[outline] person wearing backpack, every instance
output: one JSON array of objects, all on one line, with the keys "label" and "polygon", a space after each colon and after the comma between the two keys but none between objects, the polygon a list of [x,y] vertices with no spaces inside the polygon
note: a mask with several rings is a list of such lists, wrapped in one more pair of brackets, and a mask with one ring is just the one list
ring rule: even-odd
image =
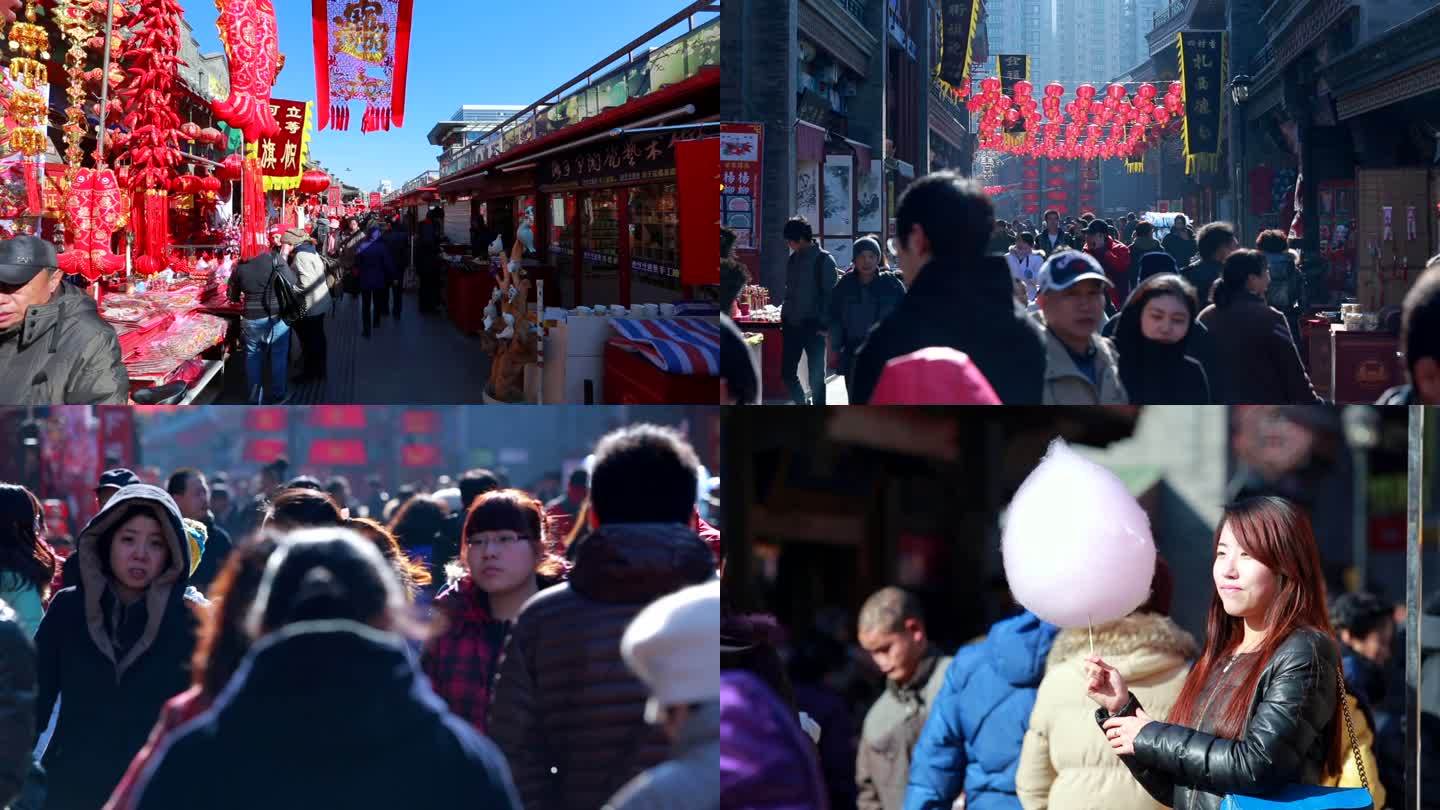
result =
[{"label": "person wearing backpack", "polygon": [[282,237],[282,243],[290,248],[289,263],[299,280],[299,289],[305,300],[306,314],[294,324],[302,351],[302,372],[295,380],[301,384],[322,380],[327,376],[328,362],[327,342],[324,327],[324,318],[331,310],[332,304],[325,263],[311,238],[303,229],[295,228],[287,231]]},{"label": "person wearing backpack", "polygon": [[[281,404],[288,400],[287,378],[290,337],[290,324],[286,319],[295,320],[293,308],[284,306],[299,287],[299,279],[286,262],[292,247],[282,243],[279,247],[256,256],[241,264],[232,275],[227,289],[230,301],[243,301],[242,334],[246,355],[246,370],[252,404]],[[265,385],[264,368],[268,357],[269,385]],[[300,296],[300,309],[305,304]]]},{"label": "person wearing backpack", "polygon": [[791,251],[787,264],[785,296],[782,308],[782,376],[795,404],[807,404],[806,393],[799,380],[798,368],[802,352],[808,361],[809,403],[822,406],[826,404],[825,382],[827,361],[826,340],[831,295],[838,280],[838,272],[835,258],[816,243],[811,225],[801,216],[788,220],[782,233]]}]

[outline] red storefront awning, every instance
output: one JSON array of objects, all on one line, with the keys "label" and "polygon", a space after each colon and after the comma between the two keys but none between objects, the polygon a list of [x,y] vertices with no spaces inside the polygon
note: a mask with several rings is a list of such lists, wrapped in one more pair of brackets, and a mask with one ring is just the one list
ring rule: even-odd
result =
[{"label": "red storefront awning", "polygon": [[479,173],[505,163],[510,163],[579,138],[623,126],[626,121],[663,111],[667,107],[682,101],[687,97],[720,86],[720,71],[719,67],[707,67],[700,70],[695,76],[601,113],[590,118],[512,149],[496,157],[475,165],[439,183],[437,188],[446,193],[460,191],[481,184]]}]

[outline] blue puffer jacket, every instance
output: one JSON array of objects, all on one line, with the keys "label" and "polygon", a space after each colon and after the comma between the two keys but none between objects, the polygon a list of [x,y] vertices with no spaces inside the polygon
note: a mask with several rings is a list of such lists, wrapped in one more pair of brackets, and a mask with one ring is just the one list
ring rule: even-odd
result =
[{"label": "blue puffer jacket", "polygon": [[966,810],[1019,810],[1015,781],[1017,764],[1046,659],[1058,629],[1028,612],[994,624],[985,640],[963,647],[956,653],[912,756],[904,810],[948,810],[962,791],[966,794]]}]

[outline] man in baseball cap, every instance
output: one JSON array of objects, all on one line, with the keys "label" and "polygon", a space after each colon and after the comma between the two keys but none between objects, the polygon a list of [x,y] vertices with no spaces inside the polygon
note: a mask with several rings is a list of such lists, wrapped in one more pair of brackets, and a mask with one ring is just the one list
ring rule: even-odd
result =
[{"label": "man in baseball cap", "polygon": [[98,509],[102,510],[110,498],[122,488],[129,485],[142,483],[141,479],[132,471],[126,468],[113,468],[102,473],[95,491]]},{"label": "man in baseball cap", "polygon": [[129,400],[129,378],[122,363],[118,339],[112,326],[100,319],[94,301],[78,289],[64,282],[53,244],[28,234],[0,242],[0,404],[17,405],[79,404],[126,404]]},{"label": "man in baseball cap", "polygon": [[1118,354],[1110,340],[1099,335],[1105,314],[1105,295],[1111,283],[1101,265],[1089,254],[1067,249],[1051,256],[1040,268],[1038,302],[1042,321],[1046,329],[1047,352],[1043,396],[1043,405],[1127,404],[1128,400],[1119,376]]},{"label": "man in baseball cap", "polygon": [[[662,726],[673,747],[670,759],[636,776],[605,804],[606,810],[638,810],[661,807],[719,807],[719,718],[720,586],[718,578],[705,583],[687,587],[656,600],[637,615],[621,638],[621,653],[629,668],[650,688],[651,696],[644,715],[650,724]],[[697,803],[697,797],[708,797],[714,804]]]}]

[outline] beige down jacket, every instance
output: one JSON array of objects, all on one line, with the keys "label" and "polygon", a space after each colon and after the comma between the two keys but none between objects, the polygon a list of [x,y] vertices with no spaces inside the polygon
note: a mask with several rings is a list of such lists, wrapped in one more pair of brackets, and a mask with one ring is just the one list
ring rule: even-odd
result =
[{"label": "beige down jacket", "polygon": [[[1097,731],[1094,713],[1096,706],[1087,696],[1083,663],[1090,650],[1089,634],[1085,628],[1062,630],[1052,647],[1023,745],[1016,778],[1017,794],[1024,810],[1151,810],[1163,807],[1152,799],[1108,746],[1104,734]],[[1094,628],[1096,652],[1125,677],[1128,686],[1153,718],[1166,718],[1199,651],[1194,638],[1165,616],[1139,613]]]}]

